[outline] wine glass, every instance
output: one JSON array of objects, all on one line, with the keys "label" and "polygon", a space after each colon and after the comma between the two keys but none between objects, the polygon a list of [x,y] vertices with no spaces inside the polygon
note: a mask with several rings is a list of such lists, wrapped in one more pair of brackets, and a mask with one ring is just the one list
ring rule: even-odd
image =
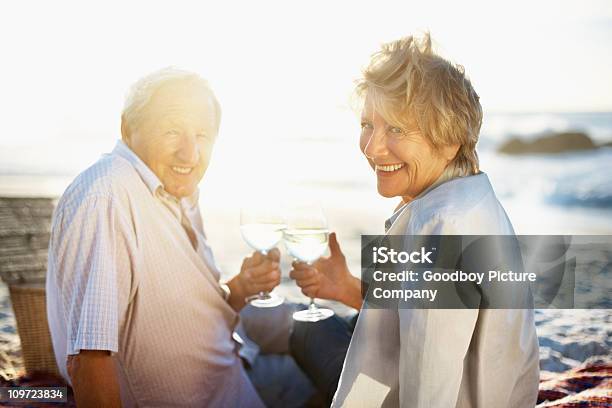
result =
[{"label": "wine glass", "polygon": [[[240,220],[241,226],[241,234],[246,243],[251,247],[262,254],[265,255],[281,241],[283,231],[286,227],[286,222],[281,212],[272,206],[263,206],[242,207]],[[274,307],[283,303],[284,298],[274,293],[261,291],[256,295],[250,296],[245,300],[253,306],[263,308]]]},{"label": "wine glass", "polygon": [[[329,231],[328,230],[327,221],[320,207],[311,205],[295,208],[290,212],[287,221],[287,227],[283,232],[283,240],[288,251],[295,258],[303,262],[311,264],[324,254],[327,248]],[[334,315],[332,310],[325,308],[321,308],[316,305],[314,298],[310,298],[310,303],[308,309],[296,312],[292,315],[294,320],[304,322],[315,322],[326,319]]]}]

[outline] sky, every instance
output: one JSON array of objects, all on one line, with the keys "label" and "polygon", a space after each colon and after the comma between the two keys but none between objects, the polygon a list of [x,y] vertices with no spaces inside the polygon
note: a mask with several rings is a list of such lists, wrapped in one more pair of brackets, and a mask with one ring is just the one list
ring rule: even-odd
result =
[{"label": "sky", "polygon": [[0,3],[0,35],[3,55],[0,73],[1,148],[29,147],[40,152],[30,160],[41,160],[47,146],[88,144],[93,152],[109,148],[119,136],[119,122],[123,99],[130,84],[147,73],[169,65],[195,70],[209,79],[224,109],[222,133],[238,136],[245,149],[264,140],[279,140],[309,137],[320,138],[341,134],[354,138],[358,123],[349,105],[353,83],[371,55],[384,42],[417,32],[430,31],[440,54],[465,67],[487,112],[538,111],[612,111],[612,1],[515,1],[502,3],[490,1],[400,1],[219,2],[185,1],[97,2],[38,2],[22,1]]}]

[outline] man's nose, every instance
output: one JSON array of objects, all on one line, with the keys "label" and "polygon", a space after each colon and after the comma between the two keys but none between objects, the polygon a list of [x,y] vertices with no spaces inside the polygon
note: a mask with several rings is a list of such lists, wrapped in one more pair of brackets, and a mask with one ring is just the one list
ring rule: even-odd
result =
[{"label": "man's nose", "polygon": [[181,164],[195,165],[199,162],[200,156],[199,148],[196,136],[184,136],[181,140],[178,150],[176,152],[176,157],[180,160]]},{"label": "man's nose", "polygon": [[388,153],[384,131],[384,129],[375,128],[369,138],[364,149],[364,153],[366,157],[372,160],[384,156]]}]

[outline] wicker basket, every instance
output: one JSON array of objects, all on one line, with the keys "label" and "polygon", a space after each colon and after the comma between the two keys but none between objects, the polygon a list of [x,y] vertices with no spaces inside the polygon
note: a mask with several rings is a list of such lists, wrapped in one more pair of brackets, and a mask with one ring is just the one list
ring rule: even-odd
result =
[{"label": "wicker basket", "polygon": [[26,371],[29,375],[35,372],[57,375],[59,374],[55,359],[48,325],[46,309],[46,297],[44,284],[14,284],[9,286],[11,300],[17,324],[17,328],[21,341],[23,358]]}]

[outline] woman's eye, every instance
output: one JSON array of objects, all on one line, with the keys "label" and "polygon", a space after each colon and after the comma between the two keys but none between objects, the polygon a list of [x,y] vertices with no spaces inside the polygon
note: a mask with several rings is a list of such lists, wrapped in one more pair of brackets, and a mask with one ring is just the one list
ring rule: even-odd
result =
[{"label": "woman's eye", "polygon": [[195,136],[199,139],[204,139],[206,138],[206,134],[202,133],[198,134]]},{"label": "woman's eye", "polygon": [[403,134],[403,130],[401,128],[397,127],[390,127],[389,130],[391,133],[396,134]]},{"label": "woman's eye", "polygon": [[368,130],[373,128],[373,127],[370,123],[364,122],[362,122],[361,125],[362,130],[364,130],[368,129]]}]

